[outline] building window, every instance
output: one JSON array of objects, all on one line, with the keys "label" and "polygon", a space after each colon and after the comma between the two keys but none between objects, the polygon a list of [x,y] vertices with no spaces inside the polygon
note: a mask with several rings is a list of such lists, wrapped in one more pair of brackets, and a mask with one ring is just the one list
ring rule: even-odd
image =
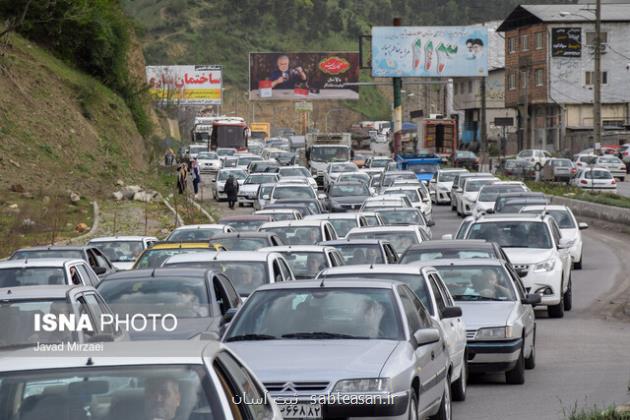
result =
[{"label": "building window", "polygon": [[508,78],[508,89],[511,90],[515,90],[516,88],[516,74],[514,73],[509,73]]},{"label": "building window", "polygon": [[[594,32],[586,32],[586,45],[590,47],[594,47],[595,41],[596,33]],[[600,43],[605,44],[607,43],[607,32],[600,32]]]},{"label": "building window", "polygon": [[515,37],[510,37],[512,38],[508,38],[508,49],[509,53],[513,53],[516,52],[517,46],[517,38]]},{"label": "building window", "polygon": [[527,34],[523,34],[525,35],[521,35],[521,50],[523,51],[527,51],[529,47],[528,36]]},{"label": "building window", "polygon": [[544,74],[543,69],[536,69],[535,72],[535,80],[536,86],[543,86],[544,84]]},{"label": "building window", "polygon": [[468,92],[469,94],[472,93],[473,88],[473,84],[472,80],[469,80],[468,83]]},{"label": "building window", "polygon": [[536,36],[535,40],[536,44],[536,49],[538,50],[543,49],[543,32],[539,32],[535,34],[537,35]]},{"label": "building window", "polygon": [[520,85],[521,89],[527,89],[528,83],[528,72],[526,71],[521,71],[520,74]]},{"label": "building window", "polygon": [[[593,85],[594,83],[594,72],[592,71],[586,71],[585,74],[585,85]],[[601,71],[601,84],[605,85],[606,83],[607,85],[607,71],[603,71],[602,73]]]},{"label": "building window", "polygon": [[454,95],[458,95],[458,83],[456,82],[454,82]]}]

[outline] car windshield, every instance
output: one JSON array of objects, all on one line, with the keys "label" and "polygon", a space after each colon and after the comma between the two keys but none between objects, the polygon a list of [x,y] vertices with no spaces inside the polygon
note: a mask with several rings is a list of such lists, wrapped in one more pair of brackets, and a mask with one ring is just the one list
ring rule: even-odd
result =
[{"label": "car windshield", "polygon": [[204,242],[209,240],[213,236],[220,233],[223,233],[223,228],[191,228],[189,229],[179,229],[174,231],[168,236],[166,240],[171,242],[190,241]]},{"label": "car windshield", "polygon": [[439,169],[439,165],[435,164],[427,164],[416,163],[412,164],[407,164],[406,166],[406,170],[412,171],[417,174],[424,173],[435,173]]},{"label": "car windshield", "polygon": [[199,159],[214,160],[218,160],[219,158],[219,156],[214,152],[200,152],[197,157]]},{"label": "car windshield", "polygon": [[191,145],[189,149],[189,152],[192,154],[199,153],[207,150],[208,147],[205,145]]},{"label": "car windshield", "polygon": [[467,266],[453,265],[446,267],[437,267],[437,268],[455,301],[512,301],[516,300],[516,296],[512,282],[503,266]]},{"label": "car windshield", "polygon": [[347,174],[340,175],[336,182],[356,181],[360,182],[367,183],[370,181],[370,177],[366,174],[361,172],[355,172],[357,173]]},{"label": "car windshield", "polygon": [[549,232],[544,222],[520,221],[498,221],[496,222],[489,222],[475,223],[468,229],[467,239],[483,239],[489,242],[495,242],[504,248],[525,248],[548,249],[552,248],[552,243]]},{"label": "car windshield", "polygon": [[592,171],[585,171],[584,178],[588,179],[603,180],[609,180],[613,178],[610,172],[601,170],[594,170]]},{"label": "car windshield", "polygon": [[141,241],[99,241],[97,242],[90,242],[90,245],[98,248],[101,252],[107,256],[110,261],[115,262],[130,262],[135,261],[137,257],[141,254],[144,249],[144,243]]},{"label": "car windshield", "polygon": [[181,254],[203,252],[207,252],[212,249],[208,247],[203,248],[185,248],[163,249],[151,249],[145,250],[135,264],[133,269],[148,269],[161,267],[162,263],[172,256]]},{"label": "car windshield", "polygon": [[422,226],[426,225],[425,221],[419,211],[415,209],[405,210],[404,211],[398,210],[390,210],[384,209],[382,210],[378,210],[377,212],[381,217],[386,225],[420,225]]},{"label": "car windshield", "polygon": [[495,180],[497,179],[481,179],[479,180],[469,180],[469,181],[465,183],[465,187],[464,191],[467,192],[478,192],[483,186],[491,184],[497,181]]},{"label": "car windshield", "polygon": [[415,203],[420,202],[420,198],[419,198],[417,190],[405,189],[393,189],[391,190],[387,190],[383,192],[383,195],[405,195],[411,201],[409,202]]},{"label": "car windshield", "polygon": [[275,186],[275,184],[268,184],[266,185],[261,185],[258,196],[261,198],[265,199],[269,199],[271,192]]},{"label": "car windshield", "polygon": [[533,151],[531,150],[522,150],[517,156],[520,158],[529,157],[533,156]]},{"label": "car windshield", "polygon": [[262,231],[276,233],[286,245],[312,245],[323,240],[320,226],[283,226],[281,227],[269,227],[261,229]]},{"label": "car windshield", "polygon": [[335,274],[324,277],[327,279],[355,278],[382,279],[397,281],[407,284],[415,293],[425,307],[433,316],[434,310],[426,283],[418,269],[418,274],[397,273],[393,272],[387,273],[368,273],[336,275]]},{"label": "car windshield", "polygon": [[223,273],[227,276],[233,286],[239,295],[245,297],[249,296],[256,288],[270,282],[267,273],[267,263],[262,261],[212,261],[186,262],[170,264],[166,267],[193,268],[204,268]]},{"label": "car windshield", "polygon": [[258,172],[273,173],[277,173],[279,169],[279,165],[277,163],[273,162],[274,163],[268,162],[256,162],[251,165],[250,172]]},{"label": "car windshield", "polygon": [[249,163],[253,161],[257,161],[262,160],[262,158],[258,156],[249,156],[245,157],[239,157],[238,159],[238,163],[236,163],[240,166],[245,166],[249,164]]},{"label": "car windshield", "polygon": [[415,174],[411,173],[385,173],[382,180],[382,185],[387,187],[392,185],[393,184],[395,180],[397,180],[402,179],[400,180],[406,179],[417,180]]},{"label": "car windshield", "polygon": [[399,312],[392,291],[388,289],[366,288],[343,288],[328,287],[309,289],[305,288],[258,291],[250,298],[242,309],[240,316],[235,319],[225,340],[227,342],[245,340],[253,336],[264,336],[270,339],[365,339],[402,340],[404,335]]},{"label": "car windshield", "polygon": [[419,243],[417,236],[414,232],[394,231],[380,231],[378,232],[359,232],[349,233],[347,236],[348,239],[376,239],[389,241],[397,253],[401,255],[406,251],[408,247]]},{"label": "car windshield", "polygon": [[305,168],[280,168],[279,173],[280,177],[310,177],[311,175],[307,169]]},{"label": "car windshield", "polygon": [[[14,396],[5,408],[11,412],[20,412],[20,419],[64,419],[93,418],[126,420],[133,419],[163,419],[168,418],[204,420],[216,419],[215,413],[223,411],[217,391],[200,364],[190,366],[185,360],[177,365],[156,364],[148,365],[146,360],[139,359],[138,364],[133,366],[82,367],[29,370],[0,373],[0,381],[3,387],[3,394]],[[259,396],[252,390],[242,398],[251,398]],[[50,366],[55,366],[51,361]]]},{"label": "car windshield", "polygon": [[227,180],[229,177],[231,175],[238,180],[242,180],[248,177],[247,173],[243,170],[231,170],[229,171],[220,171],[218,175],[217,180],[222,181]]},{"label": "car windshield", "polygon": [[219,156],[223,157],[224,156],[231,156],[235,155],[236,152],[235,149],[225,148],[217,148],[216,152]]},{"label": "car windshield", "polygon": [[75,341],[77,338],[75,333],[69,331],[56,329],[50,332],[39,331],[35,331],[35,315],[48,314],[52,314],[59,315],[64,314],[68,315],[74,313],[73,308],[62,299],[28,299],[30,300],[0,301],[0,318],[3,322],[0,325],[0,350],[4,347],[14,347],[31,344],[42,343],[59,343],[69,341]]},{"label": "car windshield", "polygon": [[593,163],[596,161],[597,157],[595,156],[580,156],[578,159],[579,162],[588,163],[588,164]]},{"label": "car windshield", "polygon": [[6,268],[0,269],[0,288],[22,286],[45,285],[62,285],[67,284],[64,268],[58,267],[29,267],[21,268]]},{"label": "car windshield", "polygon": [[467,158],[472,159],[476,158],[476,156],[473,152],[469,151],[457,151],[455,154],[456,159],[460,159]]},{"label": "car windshield", "polygon": [[337,197],[360,196],[370,196],[369,189],[366,184],[333,184],[329,191],[329,197]]},{"label": "car windshield", "polygon": [[458,172],[454,172],[448,171],[446,172],[439,172],[437,180],[439,182],[453,182],[455,178],[458,174]]},{"label": "car windshield", "polygon": [[346,161],[350,160],[350,149],[347,147],[343,147],[328,146],[324,147],[314,147],[311,149],[310,158],[311,160],[321,162],[327,162]]},{"label": "car windshield", "polygon": [[330,219],[328,220],[333,226],[336,232],[339,237],[343,237],[353,228],[358,226],[357,222],[355,218],[349,219]]},{"label": "car windshield", "polygon": [[11,260],[35,259],[46,258],[76,259],[85,259],[83,252],[79,250],[71,250],[53,249],[48,250],[23,250],[17,251],[11,256]]},{"label": "car windshield", "polygon": [[515,160],[507,160],[504,165],[505,168],[507,169],[511,169],[515,168],[519,166],[519,162]]},{"label": "car windshield", "polygon": [[597,161],[599,162],[597,163],[616,164],[621,165],[622,163],[622,161],[616,157],[613,157],[607,156],[605,157],[599,157]]},{"label": "car windshield", "polygon": [[377,216],[375,214],[373,215],[367,214],[369,215],[364,215],[365,218],[368,226],[377,226],[381,225],[381,223]]},{"label": "car windshield", "polygon": [[233,221],[228,220],[226,221],[220,220],[219,223],[226,224],[235,229],[235,230],[240,232],[245,231],[255,231],[267,220],[231,220]]},{"label": "car windshield", "polygon": [[330,171],[332,173],[336,173],[351,172],[358,171],[357,167],[355,165],[351,164],[336,164],[331,166]]},{"label": "car windshield", "polygon": [[259,249],[270,245],[269,241],[265,237],[255,238],[242,238],[230,237],[232,238],[215,239],[210,241],[211,244],[216,244],[221,245],[230,251],[255,251]]},{"label": "car windshield", "polygon": [[256,175],[251,175],[246,178],[244,182],[244,184],[254,184],[273,183],[277,181],[277,175],[275,174],[254,174]]},{"label": "car windshield", "polygon": [[310,252],[291,251],[282,253],[288,263],[293,273],[295,278],[299,280],[304,279],[313,279],[322,270],[329,267],[324,252]]},{"label": "car windshield", "polygon": [[572,163],[570,160],[566,159],[555,159],[551,160],[551,165],[554,167],[572,167]]},{"label": "car windshield", "polygon": [[124,317],[128,316],[132,317],[136,314],[156,314],[164,315],[171,314],[179,318],[197,318],[210,316],[212,311],[209,303],[205,277],[191,278],[174,277],[170,278],[164,277],[152,278],[132,278],[126,279],[104,280],[98,286],[99,291],[114,313]]},{"label": "car windshield", "polygon": [[270,213],[269,215],[272,217],[274,221],[296,220],[295,215],[292,213]]},{"label": "car windshield", "polygon": [[342,256],[346,265],[378,264],[384,264],[385,262],[384,257],[379,245],[375,244],[358,244],[350,242],[346,243],[333,245],[339,252]]},{"label": "car windshield", "polygon": [[455,249],[451,249],[444,247],[439,248],[408,249],[403,256],[400,263],[403,264],[419,261],[429,261],[443,259],[460,259],[483,258],[498,258],[490,248],[486,249],[467,249],[463,247]]},{"label": "car windshield", "polygon": [[525,191],[523,187],[519,185],[488,185],[481,188],[478,200],[482,202],[495,202],[499,194],[506,193],[524,192]]},{"label": "car windshield", "polygon": [[[572,229],[576,228],[574,221],[570,213],[566,210],[551,210],[545,209],[546,213],[552,216],[557,223],[560,229]],[[540,214],[543,210],[526,210],[521,213],[536,214]]]},{"label": "car windshield", "polygon": [[315,192],[312,187],[308,186],[277,186],[273,191],[272,198],[277,199],[305,199],[316,198]]},{"label": "car windshield", "polygon": [[392,161],[389,159],[373,159],[371,162],[370,167],[373,168],[384,168]]}]

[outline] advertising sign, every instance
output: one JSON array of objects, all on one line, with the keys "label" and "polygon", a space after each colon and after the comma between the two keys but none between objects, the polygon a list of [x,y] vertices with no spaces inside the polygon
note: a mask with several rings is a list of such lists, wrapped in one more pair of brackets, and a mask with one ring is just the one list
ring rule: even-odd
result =
[{"label": "advertising sign", "polygon": [[552,28],[552,57],[581,57],[581,28],[578,27],[574,28]]},{"label": "advertising sign", "polygon": [[372,27],[372,77],[475,77],[488,75],[488,37],[487,28],[478,26],[466,27]]},{"label": "advertising sign", "polygon": [[175,103],[185,105],[220,105],[222,101],[222,67],[214,65],[175,65],[173,66],[146,66],[146,72],[147,82],[149,86],[149,92],[156,101]]},{"label": "advertising sign", "polygon": [[345,84],[358,82],[359,76],[359,54],[355,52],[305,52],[291,53],[278,52],[274,53],[250,53],[250,87],[249,96],[250,100],[355,100],[359,99],[358,86],[349,86]]}]

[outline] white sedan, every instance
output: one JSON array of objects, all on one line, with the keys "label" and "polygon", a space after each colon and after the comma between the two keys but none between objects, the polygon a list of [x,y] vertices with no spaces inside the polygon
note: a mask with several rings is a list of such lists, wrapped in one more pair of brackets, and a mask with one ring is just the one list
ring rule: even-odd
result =
[{"label": "white sedan", "polygon": [[608,191],[606,192],[617,193],[617,183],[610,171],[608,169],[595,167],[596,168],[584,168],[579,170],[576,176],[572,181],[573,185],[579,188],[587,190]]}]

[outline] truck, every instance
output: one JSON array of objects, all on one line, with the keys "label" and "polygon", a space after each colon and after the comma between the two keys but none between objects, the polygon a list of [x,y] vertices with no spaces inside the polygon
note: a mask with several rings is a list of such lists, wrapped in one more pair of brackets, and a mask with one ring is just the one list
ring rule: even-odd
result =
[{"label": "truck", "polygon": [[435,118],[429,118],[422,121],[421,128],[421,143],[420,148],[430,150],[442,157],[443,161],[448,159],[458,148],[458,137],[457,122],[455,119]]},{"label": "truck", "polygon": [[251,139],[257,139],[263,141],[267,140],[271,135],[271,124],[267,122],[250,122],[250,131],[251,131],[250,135]]},{"label": "truck", "polygon": [[238,150],[246,150],[248,143],[248,128],[243,119],[240,118],[216,119],[212,124],[212,130],[208,147],[209,151],[214,151],[218,148],[234,148]]},{"label": "truck", "polygon": [[427,184],[431,181],[438,170],[442,161],[440,155],[427,151],[422,152],[411,155],[406,154],[396,155],[396,165],[399,170],[413,171],[416,175],[417,179],[423,183]]},{"label": "truck", "polygon": [[319,186],[323,186],[324,172],[328,163],[335,162],[350,162],[352,158],[352,137],[351,133],[343,132],[345,133],[310,133],[306,134],[305,155],[308,167]]}]

